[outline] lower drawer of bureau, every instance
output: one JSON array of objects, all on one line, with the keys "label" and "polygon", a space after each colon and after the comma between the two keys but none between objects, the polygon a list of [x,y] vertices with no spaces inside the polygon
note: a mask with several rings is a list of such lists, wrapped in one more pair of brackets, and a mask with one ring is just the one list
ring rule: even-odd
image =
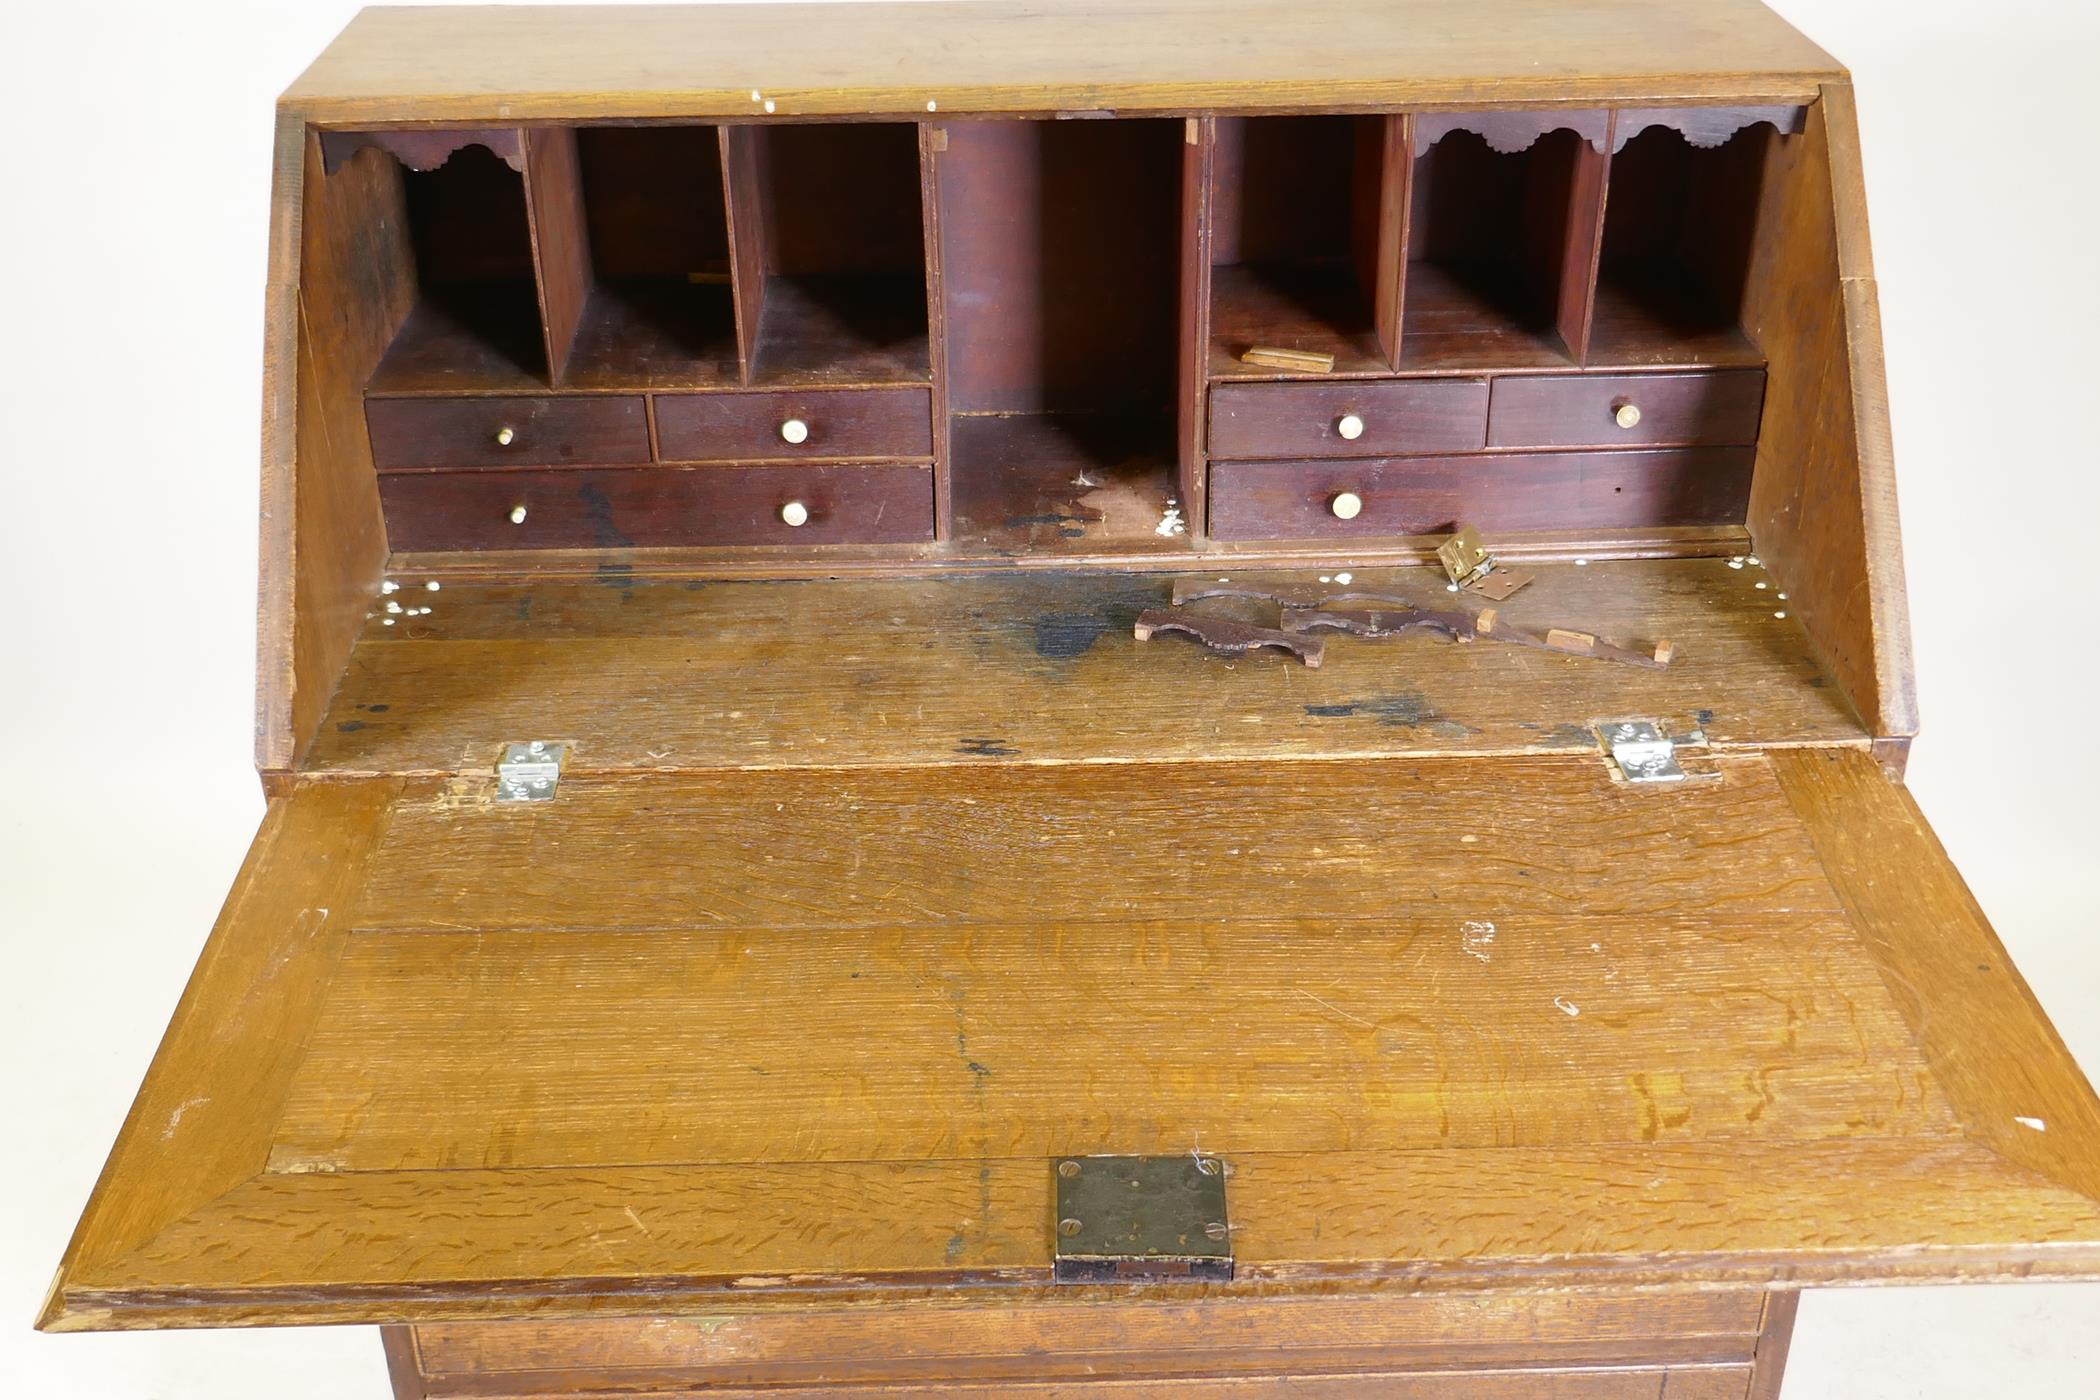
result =
[{"label": "lower drawer of bureau", "polygon": [[932,468],[913,464],[852,465],[593,468],[542,471],[389,473],[379,480],[390,548],[399,551],[743,545],[925,542],[933,538]]},{"label": "lower drawer of bureau", "polygon": [[1754,448],[1728,447],[1594,452],[1564,452],[1366,459],[1214,463],[1210,470],[1210,535],[1220,540],[1401,536],[1444,533],[1463,523],[1498,532],[1740,524],[1746,515]]}]

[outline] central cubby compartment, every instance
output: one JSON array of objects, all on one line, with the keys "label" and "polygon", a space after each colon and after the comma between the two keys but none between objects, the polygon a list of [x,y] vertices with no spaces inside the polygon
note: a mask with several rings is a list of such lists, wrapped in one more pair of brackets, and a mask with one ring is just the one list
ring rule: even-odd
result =
[{"label": "central cubby compartment", "polygon": [[911,123],[826,123],[731,127],[726,144],[736,278],[743,320],[749,382],[770,384],[929,383],[928,305],[918,126]]},{"label": "central cubby compartment", "polygon": [[1768,121],[1756,121],[1716,144],[1696,145],[1671,124],[1646,125],[1631,111],[1619,114],[1619,148],[1612,157],[1592,337],[1592,358],[1623,365],[1694,363],[1721,365],[1762,363],[1761,357],[1741,327],[1741,311],[1762,194],[1765,164],[1778,133]]},{"label": "central cubby compartment", "polygon": [[1390,369],[1390,346],[1382,342],[1378,298],[1390,294],[1391,271],[1381,269],[1389,254],[1381,245],[1382,194],[1391,119],[1380,116],[1291,116],[1217,119],[1210,164],[1211,373],[1223,376],[1246,371],[1240,355],[1257,346],[1333,355],[1336,373],[1376,373]]},{"label": "central cubby compartment", "polygon": [[1407,370],[1557,367],[1580,362],[1586,349],[1589,292],[1604,178],[1606,113],[1512,113],[1415,118],[1400,368]]},{"label": "central cubby compartment", "polygon": [[1075,554],[1183,547],[1188,543],[1187,504],[1178,494],[1175,437],[1185,125],[1179,120],[1133,119],[1108,121],[984,121],[947,123],[936,129],[941,271],[955,540],[978,551]]}]

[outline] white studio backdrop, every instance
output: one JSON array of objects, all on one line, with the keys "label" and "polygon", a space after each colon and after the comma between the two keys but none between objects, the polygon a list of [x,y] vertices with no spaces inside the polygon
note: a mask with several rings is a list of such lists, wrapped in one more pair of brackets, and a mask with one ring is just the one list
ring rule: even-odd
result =
[{"label": "white studio backdrop", "polygon": [[[272,100],[357,8],[334,0],[56,5],[0,0],[0,459],[5,468],[0,717],[6,779],[0,810],[0,1033],[12,1143],[0,1153],[0,1394],[92,1400],[377,1400],[388,1393],[376,1333],[358,1329],[46,1337],[29,1330],[52,1271],[262,811],[250,755],[262,309]],[[2091,98],[2100,10],[2082,3],[1778,0],[1776,8],[1854,69],[1883,306],[1924,731],[1911,763],[1911,785],[2042,1001],[2084,1065],[2100,1068],[2100,951],[2090,875],[2100,748],[2090,733],[2097,574],[2085,550],[2100,507],[2100,455],[2090,423],[2100,282],[2089,239],[2100,224]],[[1786,1400],[1952,1400],[1980,1395],[2092,1400],[2100,1387],[2100,1285],[1817,1292],[1802,1306]]]}]

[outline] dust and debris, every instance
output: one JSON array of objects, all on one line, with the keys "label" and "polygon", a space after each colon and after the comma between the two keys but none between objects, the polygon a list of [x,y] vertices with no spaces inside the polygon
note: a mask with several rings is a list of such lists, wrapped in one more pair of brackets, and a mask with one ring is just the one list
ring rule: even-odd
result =
[{"label": "dust and debris", "polygon": [[1492,950],[1497,931],[1494,922],[1482,920],[1465,920],[1461,925],[1462,947],[1467,954],[1484,963],[1491,962]]},{"label": "dust and debris", "polygon": [[2046,1121],[2038,1117],[2026,1116],[2015,1116],[2014,1121],[2018,1124],[2031,1130],[2044,1133],[2047,1129]]},{"label": "dust and debris", "polygon": [[199,1096],[188,1099],[174,1109],[162,1134],[163,1141],[171,1140],[177,1130],[182,1119],[190,1109],[204,1106],[210,1102],[210,1096]]},{"label": "dust and debris", "polygon": [[1580,1008],[1563,996],[1556,996],[1553,1000],[1553,1005],[1569,1017],[1576,1017],[1580,1015]]}]

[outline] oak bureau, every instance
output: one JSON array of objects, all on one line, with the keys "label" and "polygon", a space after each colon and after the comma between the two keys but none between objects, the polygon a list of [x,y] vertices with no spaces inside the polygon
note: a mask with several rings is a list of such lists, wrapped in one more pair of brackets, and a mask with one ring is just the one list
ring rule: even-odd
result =
[{"label": "oak bureau", "polygon": [[270,808],[60,1269],[40,1324],[55,1329],[377,1323],[400,1396],[1397,1396],[1439,1400],[1745,1400],[1777,1394],[1798,1292],[1832,1284],[2090,1277],[2100,1272],[2100,1107],[1902,786],[1916,722],[1877,311],[1852,90],[1841,66],[1752,0],[1160,0],[958,4],[366,10],[283,97],[278,113],[268,298],[257,757]]}]

